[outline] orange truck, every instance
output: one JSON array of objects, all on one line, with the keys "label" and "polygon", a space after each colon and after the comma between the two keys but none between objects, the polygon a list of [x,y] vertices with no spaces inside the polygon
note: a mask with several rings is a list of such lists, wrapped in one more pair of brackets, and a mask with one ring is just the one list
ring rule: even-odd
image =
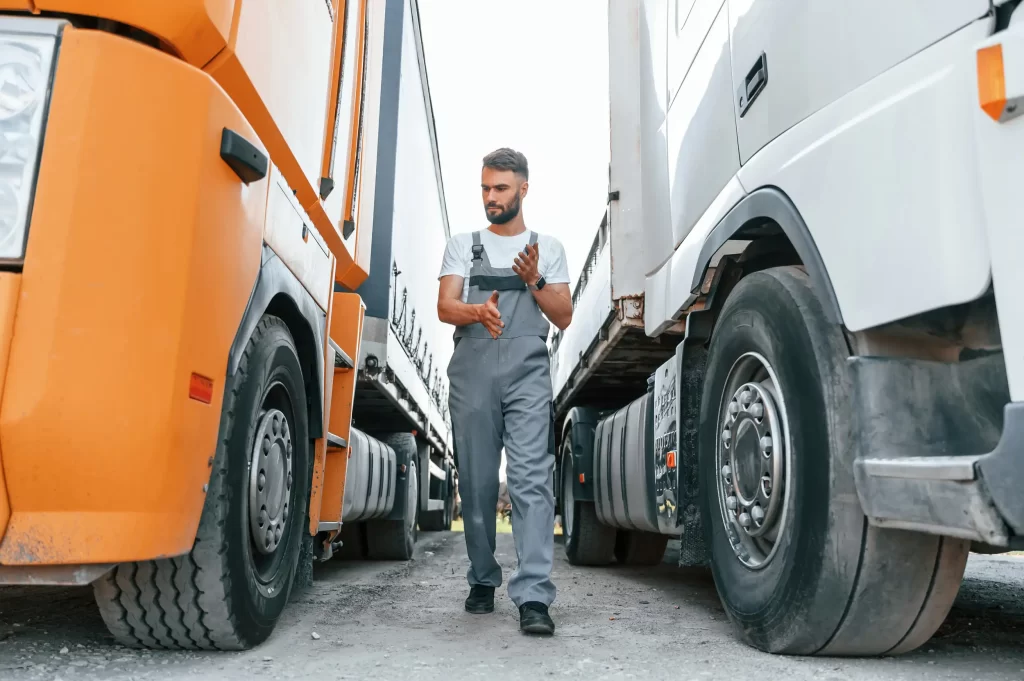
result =
[{"label": "orange truck", "polygon": [[115,639],[128,646],[244,650],[268,638],[294,588],[312,580],[312,564],[337,552],[382,559],[410,559],[417,530],[450,527],[455,480],[443,374],[447,335],[414,309],[432,310],[431,285],[448,231],[416,0],[0,0],[0,585],[91,584],[101,613]]}]

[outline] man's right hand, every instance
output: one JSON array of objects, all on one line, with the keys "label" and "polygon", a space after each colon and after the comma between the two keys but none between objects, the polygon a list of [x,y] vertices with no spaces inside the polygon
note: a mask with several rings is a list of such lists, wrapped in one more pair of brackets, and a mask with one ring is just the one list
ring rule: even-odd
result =
[{"label": "man's right hand", "polygon": [[499,295],[497,291],[494,291],[488,300],[483,304],[478,307],[478,320],[489,332],[493,339],[497,339],[501,335],[504,324],[497,306]]}]

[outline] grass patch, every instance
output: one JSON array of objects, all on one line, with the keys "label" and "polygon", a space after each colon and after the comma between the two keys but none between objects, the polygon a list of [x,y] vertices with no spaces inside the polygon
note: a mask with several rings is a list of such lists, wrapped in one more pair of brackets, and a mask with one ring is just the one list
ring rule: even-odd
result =
[{"label": "grass patch", "polygon": [[[512,534],[512,529],[511,522],[504,521],[501,517],[498,517],[496,524],[496,533],[501,534]],[[453,520],[451,530],[454,532],[464,532],[464,522],[462,518]],[[556,523],[554,530],[554,534],[558,536],[562,534],[562,529],[560,524]]]}]

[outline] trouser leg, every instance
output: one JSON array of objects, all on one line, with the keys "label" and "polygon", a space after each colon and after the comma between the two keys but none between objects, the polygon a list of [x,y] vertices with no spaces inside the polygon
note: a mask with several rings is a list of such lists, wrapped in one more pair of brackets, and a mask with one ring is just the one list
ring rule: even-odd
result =
[{"label": "trouser leg", "polygon": [[534,600],[548,605],[555,599],[556,589],[550,578],[554,551],[554,509],[553,486],[554,458],[549,450],[550,414],[552,391],[547,350],[542,338],[527,337],[505,342],[509,356],[502,358],[509,374],[504,392],[503,405],[505,427],[504,436],[507,481],[512,503],[513,534],[518,560],[517,568],[510,578],[508,588],[509,597],[517,606]]},{"label": "trouser leg", "polygon": [[466,545],[470,563],[467,578],[469,584],[497,587],[502,584],[502,571],[494,556],[495,548],[496,517],[503,424],[496,376],[498,343],[485,339],[464,338],[459,341],[449,366],[449,409],[454,437],[459,454],[458,469]]}]

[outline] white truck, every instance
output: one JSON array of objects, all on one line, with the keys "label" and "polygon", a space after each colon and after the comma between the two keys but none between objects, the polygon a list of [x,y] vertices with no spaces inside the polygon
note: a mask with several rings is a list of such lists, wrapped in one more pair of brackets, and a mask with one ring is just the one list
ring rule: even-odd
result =
[{"label": "white truck", "polygon": [[574,324],[549,340],[559,442],[556,487],[569,562],[579,565],[659,563],[669,537],[681,538],[680,564],[710,565],[723,606],[745,640],[761,650],[785,654],[876,655],[909,652],[928,640],[943,621],[957,593],[970,551],[1001,552],[1020,546],[1024,535],[1024,272],[1024,229],[1019,216],[1019,182],[1024,156],[1024,12],[1019,0],[858,0],[609,0],[611,165],[607,209],[574,295]]}]

